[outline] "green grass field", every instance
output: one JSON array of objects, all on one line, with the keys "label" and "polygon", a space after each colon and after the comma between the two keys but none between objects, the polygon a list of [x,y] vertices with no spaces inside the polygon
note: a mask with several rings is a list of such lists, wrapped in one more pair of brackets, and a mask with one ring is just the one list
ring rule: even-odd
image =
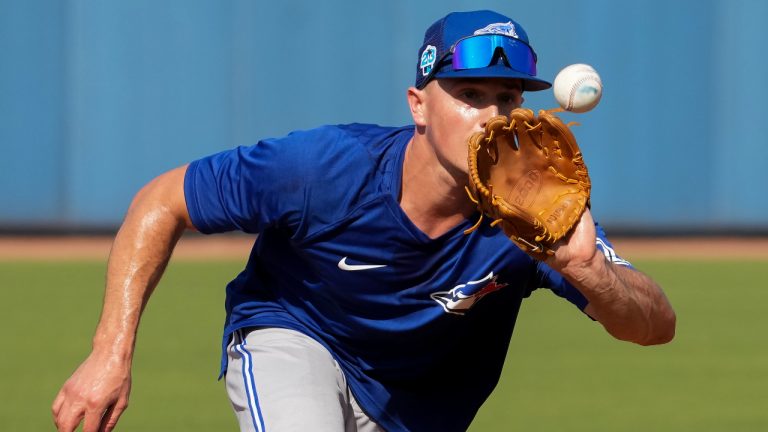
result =
[{"label": "green grass field", "polygon": [[[470,431],[646,431],[768,431],[768,314],[764,312],[768,299],[768,263],[723,261],[634,262],[663,285],[678,313],[677,338],[669,345],[644,348],[612,340],[599,325],[582,316],[576,309],[542,289],[524,303],[501,382],[478,416]],[[150,303],[142,323],[134,366],[134,383],[130,408],[123,416],[118,431],[216,431],[237,430],[222,383],[217,381],[220,330],[223,319],[223,285],[240,270],[240,262],[173,262]],[[60,386],[87,353],[101,303],[105,265],[99,262],[66,263],[4,262],[0,264],[0,334],[4,347],[0,356],[0,431],[53,431],[49,406]]]}]

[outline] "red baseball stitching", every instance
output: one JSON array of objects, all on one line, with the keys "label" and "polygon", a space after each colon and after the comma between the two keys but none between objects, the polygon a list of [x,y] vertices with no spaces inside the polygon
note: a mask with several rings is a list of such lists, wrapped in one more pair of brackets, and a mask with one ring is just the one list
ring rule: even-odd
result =
[{"label": "red baseball stitching", "polygon": [[594,74],[590,74],[583,77],[575,82],[572,86],[569,93],[569,98],[567,106],[567,111],[573,109],[573,104],[575,96],[575,90],[582,84],[586,81],[590,79],[595,79],[595,81],[599,83],[599,81]]}]

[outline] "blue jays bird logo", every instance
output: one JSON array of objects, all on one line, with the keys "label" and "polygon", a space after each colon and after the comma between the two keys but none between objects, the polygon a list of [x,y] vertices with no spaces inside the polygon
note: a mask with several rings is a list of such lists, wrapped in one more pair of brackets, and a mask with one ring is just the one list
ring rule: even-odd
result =
[{"label": "blue jays bird logo", "polygon": [[460,284],[448,291],[436,292],[431,294],[430,297],[441,305],[445,311],[449,313],[463,315],[482,298],[489,294],[507,286],[507,283],[497,283],[498,275],[494,276],[492,270],[487,276],[480,280],[474,281],[470,281],[465,284]]},{"label": "blue jays bird logo", "polygon": [[516,32],[515,27],[513,22],[510,21],[506,23],[494,23],[487,26],[474,32],[474,35],[489,34],[499,34],[513,37],[518,39],[518,35]]}]

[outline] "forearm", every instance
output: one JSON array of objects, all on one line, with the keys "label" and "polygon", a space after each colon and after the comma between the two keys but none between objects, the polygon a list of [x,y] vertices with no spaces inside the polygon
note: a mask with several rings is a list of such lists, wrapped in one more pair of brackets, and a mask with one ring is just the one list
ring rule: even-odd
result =
[{"label": "forearm", "polygon": [[671,305],[660,287],[651,278],[639,271],[608,262],[598,251],[592,260],[581,269],[566,277],[582,292],[589,302],[585,312],[601,323],[609,333],[618,339],[634,342],[643,345],[661,344],[668,342],[674,337],[676,317]]},{"label": "forearm", "polygon": [[93,350],[62,387],[52,406],[54,421],[60,431],[73,432],[82,420],[85,431],[112,430],[126,407],[131,389],[131,366],[136,335],[142,311],[161,276],[176,242],[185,228],[192,227],[186,207],[183,191],[183,181],[186,167],[181,167],[160,176],[143,188],[134,199],[113,244],[109,259],[103,308],[93,341]]},{"label": "forearm", "polygon": [[99,323],[93,339],[93,349],[130,362],[140,318],[149,297],[160,279],[178,239],[189,224],[184,212],[180,212],[178,198],[167,199],[179,193],[168,188],[177,187],[177,182],[169,182],[168,177],[178,177],[180,173],[172,171],[148,184],[137,194],[115,239],[109,258],[103,307]]}]

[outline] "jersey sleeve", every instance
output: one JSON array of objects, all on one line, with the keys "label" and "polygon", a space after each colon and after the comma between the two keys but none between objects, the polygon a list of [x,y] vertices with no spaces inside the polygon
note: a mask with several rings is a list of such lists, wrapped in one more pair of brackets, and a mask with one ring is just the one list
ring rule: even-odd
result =
[{"label": "jersey sleeve", "polygon": [[192,162],[188,167],[185,179],[185,196],[190,217],[195,227],[205,234],[237,230],[249,233],[259,233],[268,228],[287,229],[295,239],[302,238],[334,222],[366,195],[363,191],[370,189],[373,173],[371,159],[363,146],[357,144],[358,139],[343,128],[335,126],[326,126],[316,129],[294,132],[282,138],[264,140],[253,146],[244,146],[212,155]]},{"label": "jersey sleeve", "polygon": [[[537,262],[537,279],[539,287],[548,288],[557,295],[566,299],[583,311],[588,303],[587,299],[582,295],[580,291],[564,278],[564,277],[541,261]],[[607,259],[614,264],[626,266],[632,268],[632,264],[617,255],[612,245],[608,240],[604,230],[598,223],[595,223],[596,233],[596,245],[598,250],[602,252]]]},{"label": "jersey sleeve", "polygon": [[192,223],[201,232],[206,234],[238,230],[250,233],[259,233],[269,226],[282,225],[294,225],[300,223],[304,196],[304,185],[298,173],[305,172],[313,166],[303,162],[300,144],[294,139],[285,138],[261,141],[254,146],[242,146],[194,161],[188,166],[184,183],[185,198]]}]

